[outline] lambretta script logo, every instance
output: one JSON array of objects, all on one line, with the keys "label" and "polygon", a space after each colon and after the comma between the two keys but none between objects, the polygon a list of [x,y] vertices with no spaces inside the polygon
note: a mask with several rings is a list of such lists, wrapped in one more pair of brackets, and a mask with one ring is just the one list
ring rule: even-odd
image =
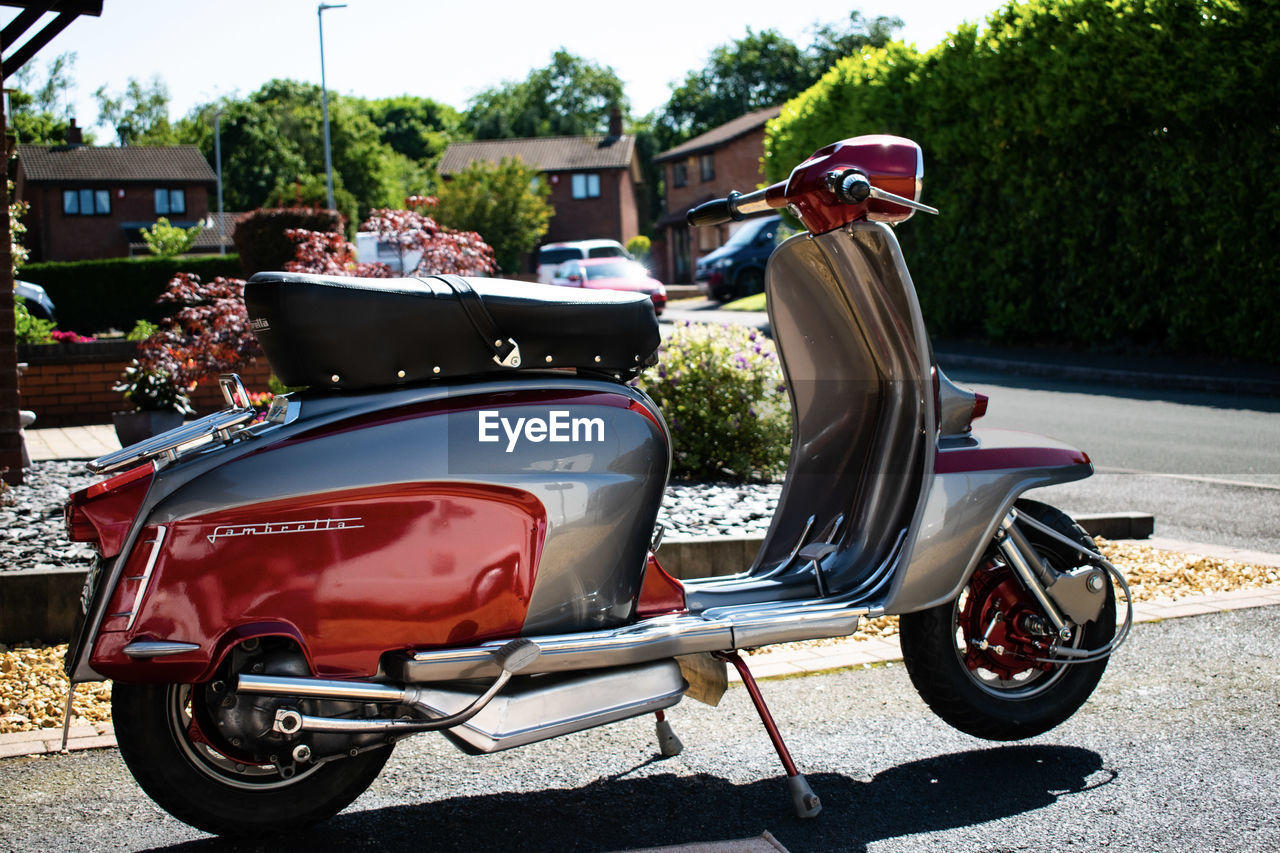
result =
[{"label": "lambretta script logo", "polygon": [[238,525],[217,526],[211,535],[206,537],[210,543],[216,543],[217,539],[257,535],[269,535],[342,530],[362,528],[361,518],[320,519],[301,521],[254,523]]},{"label": "lambretta script logo", "polygon": [[497,443],[506,438],[505,452],[512,453],[521,438],[536,444],[545,441],[556,443],[585,442],[605,442],[605,424],[603,418],[572,417],[568,410],[550,410],[547,418],[529,417],[507,418],[494,411],[480,411],[478,422],[478,441],[484,443]]}]

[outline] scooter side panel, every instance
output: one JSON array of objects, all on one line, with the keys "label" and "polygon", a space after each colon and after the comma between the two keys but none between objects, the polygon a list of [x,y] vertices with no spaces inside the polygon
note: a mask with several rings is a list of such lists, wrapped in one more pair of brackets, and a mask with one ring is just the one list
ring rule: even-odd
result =
[{"label": "scooter side panel", "polygon": [[922,523],[911,560],[898,582],[893,586],[883,606],[886,613],[916,612],[956,598],[992,541],[995,529],[1019,496],[1028,489],[1078,480],[1090,476],[1093,470],[1086,453],[1042,436],[1001,429],[975,429],[969,438],[944,442],[937,455],[936,468],[924,510]]},{"label": "scooter side panel", "polygon": [[[325,494],[191,517],[166,526],[163,550],[153,569],[145,606],[130,629],[128,616],[109,616],[101,626],[104,633],[123,632],[130,640],[144,637],[178,639],[201,646],[190,658],[154,661],[151,669],[168,680],[190,661],[212,661],[223,630],[250,623],[287,625],[303,638],[319,676],[371,675],[377,661],[368,654],[371,638],[391,649],[424,644],[468,643],[517,634],[524,620],[546,523],[541,504],[526,492],[488,485],[407,484]],[[95,670],[113,678],[119,664],[100,652],[91,659]],[[113,613],[128,612],[134,591],[126,580]]]},{"label": "scooter side panel", "polygon": [[[621,624],[630,616],[639,596],[650,536],[670,462],[664,425],[639,392],[618,386],[542,377],[539,382],[497,392],[484,384],[458,387],[449,396],[405,405],[370,405],[307,429],[304,424],[183,484],[151,508],[147,524],[171,530],[132,635],[197,644],[208,654],[220,633],[241,622],[288,624],[299,633],[318,673],[369,676],[382,653],[396,648],[446,646],[546,630],[580,630]],[[561,411],[570,419],[562,442],[534,429],[514,438],[501,427],[501,418],[558,424]],[[114,665],[96,654],[93,669],[107,676],[139,678],[139,666],[121,658]],[[573,418],[591,421],[591,435],[572,433]],[[303,525],[298,531],[277,532],[276,524]],[[177,668],[188,658],[181,655],[166,664]],[[158,658],[146,668],[165,669]]]}]

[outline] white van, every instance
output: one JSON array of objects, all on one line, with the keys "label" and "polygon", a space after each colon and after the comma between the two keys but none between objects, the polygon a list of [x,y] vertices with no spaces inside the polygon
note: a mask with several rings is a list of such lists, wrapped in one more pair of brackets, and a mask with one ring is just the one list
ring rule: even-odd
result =
[{"label": "white van", "polygon": [[537,282],[549,284],[553,283],[554,273],[559,266],[568,261],[590,258],[631,257],[621,243],[603,238],[577,241],[550,243],[544,245],[538,251],[537,274]]}]

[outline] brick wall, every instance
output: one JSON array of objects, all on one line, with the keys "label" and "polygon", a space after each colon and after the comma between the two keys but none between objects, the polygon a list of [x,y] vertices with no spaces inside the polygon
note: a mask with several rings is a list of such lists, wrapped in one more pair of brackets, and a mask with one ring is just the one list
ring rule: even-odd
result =
[{"label": "brick wall", "polygon": [[[711,198],[727,196],[730,191],[751,192],[763,181],[762,165],[764,126],[739,136],[714,150],[699,152],[680,161],[669,161],[663,164],[666,190],[666,208],[668,212],[682,211]],[[698,259],[723,244],[738,224],[694,229],[680,222],[664,230],[682,229],[687,233],[689,281]],[[700,156],[704,153],[712,153],[714,160],[714,176],[705,182],[701,177]],[[674,238],[668,238],[664,263],[673,271],[678,265],[672,253],[680,250]],[[683,162],[686,167],[686,184],[682,188],[674,185],[674,169],[676,162]]]},{"label": "brick wall", "polygon": [[[69,345],[25,346],[20,348],[19,361],[28,363],[19,380],[19,403],[21,408],[36,412],[36,428],[111,423],[111,413],[126,409],[121,395],[111,389],[134,354],[136,345],[129,342],[96,342],[92,344]],[[192,396],[193,405],[201,415],[220,409],[225,405],[216,381],[201,382]],[[263,358],[239,373],[247,389],[254,392],[266,391],[271,371]]]}]

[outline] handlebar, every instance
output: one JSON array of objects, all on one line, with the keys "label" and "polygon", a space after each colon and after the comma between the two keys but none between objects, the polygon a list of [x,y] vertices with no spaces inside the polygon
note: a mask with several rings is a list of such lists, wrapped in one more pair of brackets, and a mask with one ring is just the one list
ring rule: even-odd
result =
[{"label": "handlebar", "polygon": [[[690,210],[686,217],[689,225],[696,227],[711,226],[742,220],[748,215],[786,206],[788,202],[786,195],[787,182],[780,182],[747,194],[731,191],[727,197],[706,202]],[[890,202],[910,209],[937,215],[937,209],[882,189],[874,185],[866,173],[854,168],[828,172],[825,176],[826,187],[839,203],[856,206],[870,199]]]}]

